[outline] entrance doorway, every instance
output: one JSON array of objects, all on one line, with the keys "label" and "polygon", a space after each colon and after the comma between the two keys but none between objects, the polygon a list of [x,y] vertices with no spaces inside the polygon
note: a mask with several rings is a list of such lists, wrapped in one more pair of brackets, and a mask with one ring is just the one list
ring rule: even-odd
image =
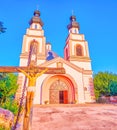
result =
[{"label": "entrance doorway", "polygon": [[62,104],[67,104],[68,102],[68,91],[66,90],[62,91],[59,91],[59,103],[61,104],[64,103]]},{"label": "entrance doorway", "polygon": [[58,78],[55,80],[53,80],[55,81],[51,83],[49,90],[49,103],[52,104],[68,104],[74,101],[74,97],[75,93],[73,87],[70,83],[71,82],[67,82],[69,81],[61,78],[58,79]]}]

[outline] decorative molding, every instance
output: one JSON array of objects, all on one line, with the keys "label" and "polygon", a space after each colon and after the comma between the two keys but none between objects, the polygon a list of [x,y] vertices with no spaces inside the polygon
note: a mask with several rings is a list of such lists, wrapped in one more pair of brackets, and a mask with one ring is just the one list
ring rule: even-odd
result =
[{"label": "decorative molding", "polygon": [[[47,66],[46,67],[54,63],[60,62],[69,66],[75,70],[81,73],[86,74],[90,74],[88,75],[92,74],[92,71],[90,70],[84,70],[84,69],[79,67],[68,61],[67,61],[60,57],[58,57],[52,60],[48,61],[46,61],[46,62],[39,65],[41,67]],[[89,62],[91,61],[86,61]]]},{"label": "decorative molding", "polygon": [[81,56],[70,56],[69,59],[70,61],[74,61],[87,62],[91,62],[91,59],[89,57]]},{"label": "decorative molding", "polygon": [[45,36],[41,36],[37,35],[39,36],[33,35],[26,34],[27,37],[30,37],[35,38],[33,37],[39,38],[43,38]]}]

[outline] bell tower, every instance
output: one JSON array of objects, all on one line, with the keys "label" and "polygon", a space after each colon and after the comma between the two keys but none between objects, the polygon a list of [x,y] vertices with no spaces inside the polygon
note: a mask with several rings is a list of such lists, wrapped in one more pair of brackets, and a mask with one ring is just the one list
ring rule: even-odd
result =
[{"label": "bell tower", "polygon": [[[27,28],[26,33],[23,37],[22,50],[20,56],[20,65],[18,66],[28,66],[30,62],[30,61],[34,63],[35,66],[37,66],[44,62],[45,62],[46,58],[46,39],[44,35],[44,30],[42,29],[43,25],[43,23],[40,17],[40,12],[39,10],[35,10],[33,16],[29,22],[29,28]],[[28,82],[26,82],[24,74],[20,73],[19,72],[18,79],[17,83],[19,84],[19,88],[18,89],[15,97],[19,100],[21,98],[24,85],[24,84]],[[30,56],[31,53],[31,58]],[[26,95],[26,92],[25,93]]]},{"label": "bell tower", "polygon": [[66,44],[64,48],[64,59],[69,61],[78,66],[87,70],[91,70],[90,59],[89,55],[88,44],[86,40],[85,39],[84,35],[79,33],[80,28],[79,24],[76,20],[76,18],[73,14],[70,18],[70,24],[68,24],[67,28],[69,33],[67,38],[66,40]]},{"label": "bell tower", "polygon": [[40,11],[36,10],[34,11],[34,15],[31,19],[29,23],[30,27],[27,29],[26,33],[23,38],[22,52],[20,56],[20,66],[27,66],[28,62],[27,64],[28,61],[30,48],[32,44],[35,44],[36,48],[36,55],[37,53],[36,61],[37,61],[36,65],[38,65],[44,62],[46,58],[46,50],[45,52],[46,46],[46,39],[44,35],[44,32],[42,28],[43,27],[43,23],[40,17]]}]

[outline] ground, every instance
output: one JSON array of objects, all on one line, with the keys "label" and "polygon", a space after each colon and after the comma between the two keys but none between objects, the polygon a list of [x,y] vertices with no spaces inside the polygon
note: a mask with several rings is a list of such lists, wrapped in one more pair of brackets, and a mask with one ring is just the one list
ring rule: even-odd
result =
[{"label": "ground", "polygon": [[115,104],[87,104],[77,105],[73,105],[67,104],[69,105],[35,105],[33,109],[32,129],[33,130],[117,130],[117,105]]}]

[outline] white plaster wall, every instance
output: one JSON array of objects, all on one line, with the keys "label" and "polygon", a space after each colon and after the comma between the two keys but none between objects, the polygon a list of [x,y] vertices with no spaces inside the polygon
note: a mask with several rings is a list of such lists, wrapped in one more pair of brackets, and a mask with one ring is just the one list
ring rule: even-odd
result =
[{"label": "white plaster wall", "polygon": [[[72,78],[73,76],[73,78],[76,83],[78,88],[77,89],[78,93],[77,91],[78,95],[78,99],[77,99],[79,103],[85,103],[85,101],[88,102],[92,101],[90,100],[90,96],[89,93],[84,92],[84,87],[87,87],[88,89],[89,77],[90,76],[83,76],[82,73],[79,72],[75,70],[69,66],[65,64],[63,64],[64,69],[65,67],[66,73],[66,74],[70,75]],[[48,75],[49,74],[45,74],[41,75],[37,80],[36,85],[36,91],[34,100],[34,104],[40,104],[40,98],[41,94],[40,96],[41,90],[41,86],[44,80]],[[27,65],[27,60],[25,59],[20,59],[20,65],[23,66]],[[56,62],[52,64],[47,67],[56,67],[57,63],[56,65]],[[43,59],[42,62],[44,62]],[[46,97],[45,95],[44,97]],[[86,63],[85,64],[86,66]],[[82,68],[82,65],[81,66]],[[47,96],[48,98],[48,95]]]},{"label": "white plaster wall", "polygon": [[[41,99],[41,95],[40,95],[42,90],[41,90],[44,79],[49,75],[46,74],[45,74],[41,75],[41,76],[37,78],[36,87],[36,89],[34,99],[34,104],[41,104],[40,99],[41,101],[40,97]],[[47,93],[46,92],[46,94],[47,94]]]},{"label": "white plaster wall", "polygon": [[25,51],[24,49],[26,45],[25,46],[26,37],[28,36],[24,35],[23,37],[22,48],[22,53],[26,52]]},{"label": "white plaster wall", "polygon": [[72,63],[81,68],[84,68],[84,70],[92,70],[91,65],[91,63],[90,62],[86,62],[76,61],[69,61]]},{"label": "white plaster wall", "polygon": [[[79,103],[84,103],[85,102],[84,95],[84,88],[83,84],[82,73],[77,72],[77,71],[65,64],[63,64],[64,69],[65,67],[66,73],[66,74],[70,75],[72,78],[73,76],[73,78],[76,83],[78,87],[77,90],[78,90],[77,94],[78,92],[78,99],[77,99]],[[46,77],[49,75],[45,74],[43,75],[37,79],[36,87],[36,91],[35,95],[34,104],[40,104],[40,99],[41,85]],[[52,64],[47,67],[56,67],[56,63]],[[45,95],[44,97],[46,97]],[[48,98],[48,95],[47,96]]]},{"label": "white plaster wall", "polygon": [[20,66],[27,66],[27,59],[23,58],[20,58]]},{"label": "white plaster wall", "polygon": [[[27,66],[27,59],[23,58],[20,58],[20,66]],[[39,65],[45,62],[45,60],[37,60],[37,65]]]},{"label": "white plaster wall", "polygon": [[28,50],[29,48],[29,44],[32,40],[36,39],[34,40],[38,41],[39,45],[39,53],[43,52],[42,51],[42,41],[43,43],[42,38],[32,37],[25,37],[25,42],[26,40],[25,44],[26,48],[25,47],[25,52],[26,52],[30,51]]},{"label": "white plaster wall", "polygon": [[74,55],[75,55],[75,48],[74,50],[75,46],[74,44],[76,43],[72,42],[72,44],[71,49],[72,47],[71,52],[72,50],[71,54]]},{"label": "white plaster wall", "polygon": [[39,65],[45,62],[45,60],[39,60],[41,59],[37,60],[37,65]]},{"label": "white plaster wall", "polygon": [[42,30],[33,30],[27,29],[26,34],[36,36],[44,36],[44,31]]},{"label": "white plaster wall", "polygon": [[42,46],[43,42],[42,44],[42,38],[38,38],[37,40],[39,43],[39,53],[42,53]]},{"label": "white plaster wall", "polygon": [[[74,87],[78,87],[77,89],[78,93],[77,91],[78,95],[78,103],[85,103],[86,100],[87,102],[90,101],[89,95],[87,93],[87,96],[85,92],[84,94],[84,86],[88,87],[89,79],[88,81],[89,77],[90,76],[84,76],[84,79],[82,73],[79,72],[67,65],[63,63],[63,67],[65,68],[66,72],[66,74],[71,75],[69,76],[73,77],[73,78],[76,83],[78,85]],[[43,82],[47,76],[49,76],[48,74],[44,74],[39,77],[38,78],[36,84],[36,90],[34,100],[34,104],[38,104],[42,103],[40,101],[41,94],[40,96],[41,92],[41,87],[43,83]],[[26,66],[26,61],[28,60],[24,59],[20,59],[20,64],[24,66],[24,63]],[[52,64],[46,67],[56,67],[57,63],[56,65],[56,62]],[[43,97],[49,97],[47,96],[49,95],[45,96]],[[49,93],[48,91],[46,94]]]},{"label": "white plaster wall", "polygon": [[77,99],[79,103],[84,103],[85,102],[84,99],[84,89],[83,85],[82,74],[72,68],[65,64],[63,64],[64,69],[65,67],[66,73],[66,74],[71,75],[77,84],[78,89],[77,87],[78,93],[78,99]]},{"label": "white plaster wall", "polygon": [[78,40],[84,40],[84,35],[83,34],[79,34],[73,35],[71,33],[71,39]]},{"label": "white plaster wall", "polygon": [[[42,39],[40,38],[28,37],[26,37],[26,44],[25,42],[26,46],[26,52],[30,51],[28,50],[29,48],[29,44],[32,40],[36,39],[35,40],[39,42],[39,44],[40,48],[39,49],[42,47],[42,43],[41,45]],[[41,50],[38,51],[42,52],[41,51]]]},{"label": "white plaster wall", "polygon": [[85,75],[84,74],[83,79],[85,82],[84,83],[84,87],[88,88],[87,89],[87,91],[85,91],[85,102],[91,102],[90,89],[89,82],[89,78],[93,77],[90,75]]},{"label": "white plaster wall", "polygon": [[26,45],[25,51],[28,52],[29,52],[29,43],[35,38],[30,37],[26,37],[26,41],[25,45]]},{"label": "white plaster wall", "polygon": [[88,42],[86,41],[84,42],[85,48],[84,52],[85,50],[86,52],[86,56],[89,57],[91,57],[89,55]]}]

